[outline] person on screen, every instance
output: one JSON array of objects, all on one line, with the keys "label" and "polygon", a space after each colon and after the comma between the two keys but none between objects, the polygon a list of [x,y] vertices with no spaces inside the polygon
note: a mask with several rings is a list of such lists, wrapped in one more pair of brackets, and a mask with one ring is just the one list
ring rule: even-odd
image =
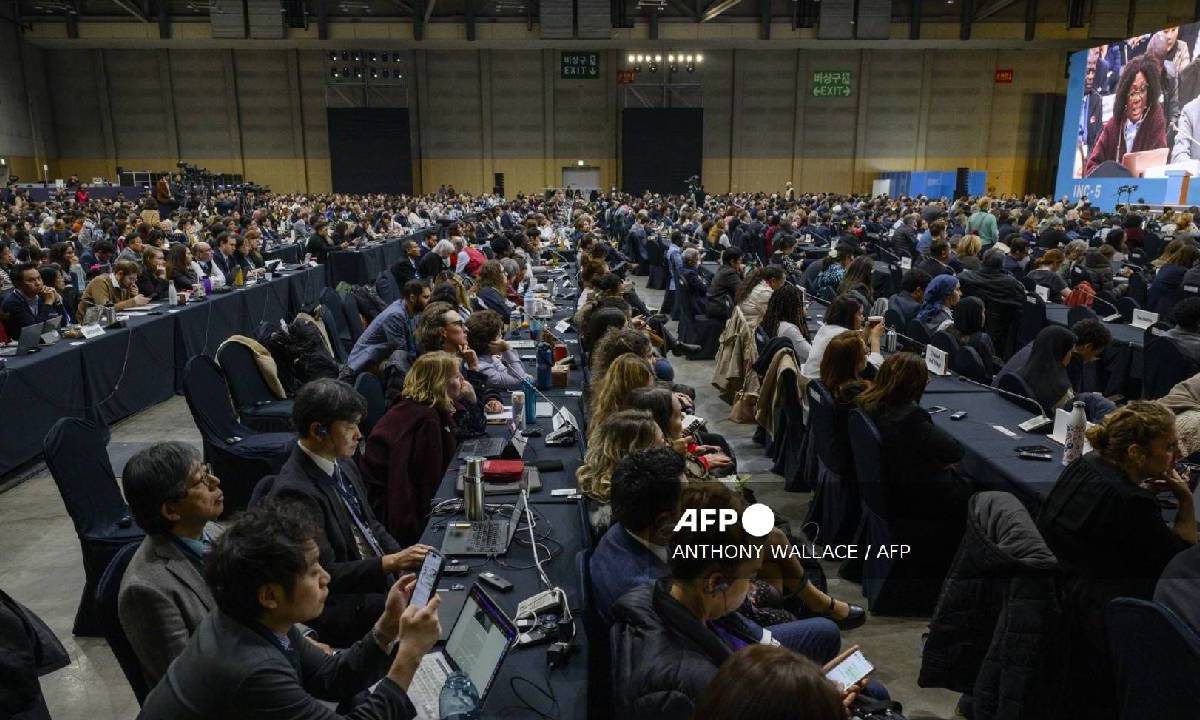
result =
[{"label": "person on screen", "polygon": [[1112,161],[1119,163],[1126,153],[1143,151],[1167,147],[1165,117],[1159,100],[1160,90],[1160,69],[1152,59],[1139,55],[1126,64],[1117,87],[1113,114],[1105,124],[1098,139],[1085,164],[1084,175],[1089,177],[1103,162]]},{"label": "person on screen", "polygon": [[1096,142],[1103,126],[1103,102],[1097,86],[1097,78],[1102,78],[1102,73],[1107,73],[1107,64],[1100,58],[1100,48],[1093,48],[1088,51],[1085,78],[1083,98],[1078,136],[1078,140],[1083,150],[1084,157],[1088,157]]},{"label": "person on screen", "polygon": [[1158,65],[1162,104],[1167,130],[1168,147],[1173,145],[1176,134],[1175,130],[1180,112],[1179,78],[1178,69],[1171,60],[1168,47],[1170,42],[1164,34],[1160,32],[1153,35],[1146,51],[1146,57],[1152,59]]}]

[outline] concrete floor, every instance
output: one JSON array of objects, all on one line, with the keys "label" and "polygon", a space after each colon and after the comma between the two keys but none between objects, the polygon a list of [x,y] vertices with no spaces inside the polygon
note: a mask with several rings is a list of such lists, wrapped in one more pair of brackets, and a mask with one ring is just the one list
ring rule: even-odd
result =
[{"label": "concrete floor", "polygon": [[[125,720],[136,717],[138,705],[104,639],[73,637],[71,627],[83,584],[79,546],[55,484],[43,465],[27,471],[30,479],[0,496],[0,587],[36,612],[62,640],[72,660],[71,666],[42,678],[42,685],[52,717],[58,720]],[[953,718],[958,694],[916,687],[925,620],[871,617],[864,627],[844,633],[844,645],[858,643],[877,669],[876,676],[904,706],[908,718]],[[753,473],[757,498],[799,528],[809,501],[809,493],[785,493],[780,478],[769,473],[770,464],[760,447],[751,442],[752,426],[733,424],[727,420],[729,409],[711,386],[712,362],[691,362],[673,357],[677,381],[696,387],[698,395],[697,414],[708,419],[710,431],[722,433],[733,445],[742,471]],[[127,458],[146,444],[171,439],[199,444],[201,440],[182,397],[177,397],[114,426],[110,450],[118,476]],[[825,565],[834,596],[865,605],[859,586],[837,578],[835,563]],[[642,290],[643,297],[652,309],[660,305],[662,292]]]}]

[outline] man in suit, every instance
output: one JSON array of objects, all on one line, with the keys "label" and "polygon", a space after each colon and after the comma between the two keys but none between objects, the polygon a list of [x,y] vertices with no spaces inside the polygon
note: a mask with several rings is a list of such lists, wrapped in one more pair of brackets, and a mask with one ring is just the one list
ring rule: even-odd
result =
[{"label": "man in suit", "polygon": [[407,283],[418,277],[418,267],[417,262],[421,254],[417,243],[412,240],[408,240],[403,243],[403,256],[389,269],[395,280],[398,288],[404,288]]},{"label": "man in suit", "polygon": [[416,356],[417,348],[414,334],[415,320],[429,301],[431,291],[429,283],[423,280],[410,280],[401,288],[401,298],[393,302],[375,317],[356,341],[348,357],[347,366],[356,374],[366,371],[373,371],[375,364],[387,358],[400,349]]},{"label": "man in suit", "polygon": [[424,607],[408,606],[417,577],[409,574],[389,586],[380,613],[364,619],[364,632],[338,654],[327,654],[304,640],[297,625],[320,615],[329,597],[330,574],[320,564],[319,528],[299,507],[270,503],[248,510],[233,523],[213,548],[206,572],[218,609],[206,617],[158,685],[149,694],[138,717],[148,720],[204,720],[235,717],[250,720],[274,718],[327,718],[336,716],[325,702],[354,703],[353,717],[363,720],[407,720],[417,714],[406,692],[424,654],[436,643],[441,632],[436,612],[441,600],[435,595]]},{"label": "man in suit", "polygon": [[431,547],[419,544],[402,549],[372,513],[356,464],[349,460],[356,451],[362,436],[358,426],[367,409],[364,399],[346,383],[326,378],[307,383],[298,392],[294,403],[293,422],[301,439],[270,486],[269,497],[300,505],[323,532],[318,544],[321,564],[330,574],[330,595],[321,612],[311,623],[324,641],[338,647],[348,646],[364,634],[373,620],[382,612],[392,576],[404,569],[418,569]]},{"label": "man in suit", "polygon": [[889,297],[889,309],[895,309],[900,313],[906,326],[915,317],[923,301],[925,288],[933,277],[922,268],[913,268],[904,272],[901,283],[901,291]]},{"label": "man in suit", "polygon": [[216,239],[216,251],[213,255],[213,261],[221,271],[224,276],[227,280],[232,281],[236,263],[233,257],[235,245],[232,234],[226,232],[220,234]]},{"label": "man in suit", "polygon": [[439,240],[431,251],[426,253],[418,262],[418,269],[422,277],[429,281],[435,281],[438,275],[444,270],[449,269],[448,259],[453,252],[453,244],[447,240]]},{"label": "man in suit", "polygon": [[223,495],[219,483],[194,447],[180,442],[164,442],[140,451],[129,460],[122,474],[123,491],[135,520],[147,533],[122,578],[118,603],[119,619],[141,666],[148,687],[154,687],[203,619],[217,606],[203,576],[203,559],[223,530],[216,522],[223,510]]},{"label": "man in suit", "polygon": [[1097,79],[1101,70],[1100,65],[1099,48],[1094,48],[1088,51],[1083,102],[1081,110],[1081,118],[1079,130],[1079,141],[1083,148],[1083,157],[1088,157],[1103,127],[1103,105],[1101,96],[1097,89]]},{"label": "man in suit", "polygon": [[45,322],[51,318],[63,315],[62,298],[53,287],[46,286],[38,269],[33,263],[18,263],[11,274],[13,287],[0,303],[0,312],[3,316],[5,329],[10,339],[15,340],[19,338],[23,328]]}]

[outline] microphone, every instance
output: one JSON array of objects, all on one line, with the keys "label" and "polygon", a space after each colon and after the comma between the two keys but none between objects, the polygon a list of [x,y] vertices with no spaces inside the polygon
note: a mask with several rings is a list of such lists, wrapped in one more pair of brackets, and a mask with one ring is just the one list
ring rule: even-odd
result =
[{"label": "microphone", "polygon": [[1051,418],[1047,417],[1037,400],[993,386],[984,384],[961,375],[956,375],[958,380],[983,388],[1008,398],[1020,401],[1019,405],[1027,409],[1026,404],[1030,403],[1039,408],[1037,415],[1019,424],[1019,428],[1026,432],[1032,432],[1046,427],[1052,422]]}]

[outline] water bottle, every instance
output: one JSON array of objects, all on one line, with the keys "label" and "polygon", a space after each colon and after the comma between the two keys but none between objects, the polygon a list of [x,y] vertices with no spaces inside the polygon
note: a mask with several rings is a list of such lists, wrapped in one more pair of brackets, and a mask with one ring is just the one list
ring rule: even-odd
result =
[{"label": "water bottle", "polygon": [[524,429],[531,425],[536,424],[537,414],[537,404],[536,400],[537,394],[533,382],[526,376],[522,381],[522,387],[525,399],[524,412]]},{"label": "water bottle", "polygon": [[892,353],[896,351],[898,344],[898,337],[897,333],[894,329],[889,328],[886,333],[884,343],[884,352]]},{"label": "water bottle", "polygon": [[447,678],[439,695],[439,720],[476,720],[481,717],[480,702],[478,691],[468,676],[460,671],[456,671]]},{"label": "water bottle", "polygon": [[1066,427],[1063,458],[1063,465],[1069,465],[1083,454],[1083,447],[1085,439],[1086,423],[1086,416],[1083,401],[1075,401]]},{"label": "water bottle", "polygon": [[553,348],[547,343],[539,343],[536,354],[537,360],[537,388],[544,391],[551,388],[553,383],[552,375],[553,357]]},{"label": "water bottle", "polygon": [[529,282],[524,297],[524,311],[525,315],[531,322],[535,316],[537,311],[537,301],[534,292],[532,282]]},{"label": "water bottle", "polygon": [[167,299],[169,307],[174,307],[178,305],[178,294],[173,280],[169,280],[168,283]]},{"label": "water bottle", "polygon": [[525,392],[514,390],[511,395],[512,416],[517,431],[523,431],[526,429],[525,420]]}]

